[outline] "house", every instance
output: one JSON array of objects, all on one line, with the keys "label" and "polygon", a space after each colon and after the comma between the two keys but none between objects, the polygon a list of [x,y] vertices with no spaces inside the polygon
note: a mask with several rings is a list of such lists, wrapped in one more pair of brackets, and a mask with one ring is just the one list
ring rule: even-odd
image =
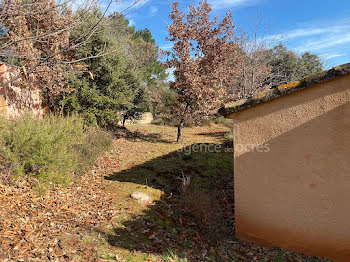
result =
[{"label": "house", "polygon": [[33,113],[37,118],[41,118],[43,115],[48,113],[48,107],[42,102],[41,93],[41,89],[30,89],[22,86],[20,82],[6,84],[11,80],[11,76],[17,75],[20,71],[17,68],[0,63],[0,116],[10,119],[16,118],[24,112],[29,111]]},{"label": "house", "polygon": [[249,99],[238,101],[221,108],[219,113],[233,120],[234,144],[234,168],[236,236],[242,240],[256,242],[271,246],[276,246],[315,256],[324,257],[337,261],[350,262],[350,63],[349,63],[289,84],[267,90]]}]

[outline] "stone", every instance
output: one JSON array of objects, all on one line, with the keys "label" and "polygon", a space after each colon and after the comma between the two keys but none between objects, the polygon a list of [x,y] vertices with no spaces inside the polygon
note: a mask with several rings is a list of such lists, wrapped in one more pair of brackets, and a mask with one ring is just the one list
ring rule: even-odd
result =
[{"label": "stone", "polygon": [[151,196],[145,193],[141,192],[133,192],[131,195],[132,198],[138,201],[143,203],[148,202],[150,202],[152,200]]}]

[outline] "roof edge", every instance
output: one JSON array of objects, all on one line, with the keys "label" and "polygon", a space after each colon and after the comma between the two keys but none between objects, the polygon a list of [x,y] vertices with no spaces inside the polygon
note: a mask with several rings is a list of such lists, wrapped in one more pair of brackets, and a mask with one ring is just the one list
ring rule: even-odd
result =
[{"label": "roof edge", "polygon": [[252,97],[245,99],[243,99],[227,104],[223,107],[219,109],[218,114],[224,116],[235,113],[254,106],[297,91],[302,90],[308,87],[327,81],[331,80],[336,78],[350,73],[350,63],[347,63],[319,73],[305,77],[304,79],[262,91]]}]

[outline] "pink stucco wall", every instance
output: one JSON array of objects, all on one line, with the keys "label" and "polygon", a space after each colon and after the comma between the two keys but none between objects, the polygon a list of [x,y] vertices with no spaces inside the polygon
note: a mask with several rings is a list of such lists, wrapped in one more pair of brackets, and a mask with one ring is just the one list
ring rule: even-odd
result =
[{"label": "pink stucco wall", "polygon": [[234,167],[236,235],[241,239],[289,249],[308,254],[327,258],[337,261],[346,262],[350,261],[350,74],[333,79],[270,101],[228,116],[233,119],[235,144]]}]

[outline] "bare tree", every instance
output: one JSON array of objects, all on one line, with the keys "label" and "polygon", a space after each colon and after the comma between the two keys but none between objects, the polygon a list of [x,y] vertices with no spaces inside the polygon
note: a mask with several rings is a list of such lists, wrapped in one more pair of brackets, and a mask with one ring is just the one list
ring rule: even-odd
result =
[{"label": "bare tree", "polygon": [[241,61],[238,68],[238,74],[232,84],[228,85],[228,90],[231,95],[229,99],[233,100],[251,97],[258,92],[267,88],[274,87],[300,79],[307,75],[316,73],[322,71],[323,67],[321,61],[317,56],[307,52],[299,56],[294,52],[288,49],[282,44],[278,42],[282,40],[279,36],[267,35],[266,23],[263,16],[259,15],[251,31],[247,33],[245,32],[241,33],[239,40],[239,54]]},{"label": "bare tree", "polygon": [[234,95],[236,99],[251,97],[254,93],[269,86],[271,84],[272,70],[270,63],[269,46],[272,44],[265,38],[263,18],[264,17],[260,16],[257,19],[255,24],[251,33],[241,32],[239,40],[239,54],[241,62],[238,67],[238,75],[233,85],[229,87],[230,93]]}]

